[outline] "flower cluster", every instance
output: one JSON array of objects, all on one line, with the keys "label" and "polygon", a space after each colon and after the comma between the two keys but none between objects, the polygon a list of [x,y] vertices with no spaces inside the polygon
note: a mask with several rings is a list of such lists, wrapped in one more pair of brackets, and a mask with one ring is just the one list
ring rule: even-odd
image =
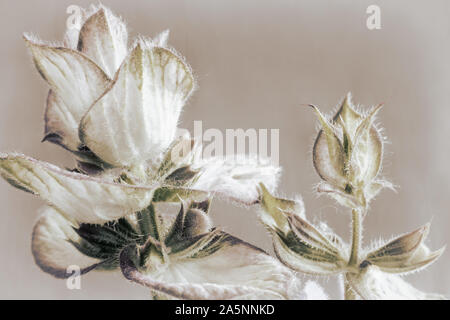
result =
[{"label": "flower cluster", "polygon": [[[254,204],[258,199],[258,183],[262,181],[274,190],[280,170],[264,161],[255,162],[248,157],[247,162],[198,157],[197,143],[188,137],[175,137],[180,113],[196,86],[191,68],[181,56],[167,44],[169,32],[165,31],[153,38],[138,37],[128,48],[128,35],[125,23],[103,6],[94,6],[84,12],[80,30],[68,32],[62,45],[53,45],[26,34],[25,41],[37,69],[50,88],[45,113],[45,140],[59,145],[73,154],[76,164],[74,169],[68,170],[19,154],[0,154],[0,175],[12,185],[38,196],[48,204],[33,230],[32,249],[35,260],[42,270],[60,278],[68,277],[67,266],[79,265],[83,274],[92,270],[112,270],[120,268],[125,277],[148,287],[155,297],[192,299],[271,298],[283,299],[299,297],[298,283],[292,271],[261,250],[214,227],[208,214],[211,198],[217,195],[245,204]],[[171,212],[173,206],[180,208],[175,217]]]},{"label": "flower cluster", "polygon": [[261,188],[261,220],[272,235],[276,255],[286,265],[292,269],[309,274],[326,276],[333,275],[342,275],[345,283],[345,298],[350,299],[443,299],[441,295],[424,293],[414,288],[399,276],[423,269],[438,259],[445,248],[432,252],[424,243],[429,231],[429,224],[409,233],[395,237],[391,240],[367,249],[361,249],[362,219],[366,213],[369,202],[382,188],[391,184],[378,178],[381,166],[383,151],[383,140],[377,127],[373,125],[374,118],[381,106],[375,107],[365,116],[357,112],[351,101],[351,95],[347,94],[336,114],[330,121],[313,105],[322,127],[314,143],[313,156],[314,167],[323,181],[319,184],[318,192],[328,194],[339,203],[352,209],[353,224],[351,245],[347,244],[322,221],[316,227],[307,221],[302,199],[293,200],[278,198],[272,195],[262,183]]}]

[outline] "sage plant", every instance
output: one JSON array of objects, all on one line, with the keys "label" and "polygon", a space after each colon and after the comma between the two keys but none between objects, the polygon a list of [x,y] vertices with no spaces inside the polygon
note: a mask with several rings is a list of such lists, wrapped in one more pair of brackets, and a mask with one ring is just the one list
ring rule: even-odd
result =
[{"label": "sage plant", "polygon": [[351,211],[352,218],[351,243],[347,244],[322,221],[315,226],[307,221],[302,199],[286,199],[275,197],[262,183],[261,188],[261,219],[272,235],[274,247],[278,258],[291,269],[309,274],[323,276],[340,275],[344,284],[345,299],[443,299],[441,295],[421,292],[403,280],[400,276],[423,269],[438,259],[445,249],[431,251],[424,243],[429,231],[429,223],[411,232],[394,238],[381,244],[365,248],[361,247],[362,237],[362,222],[368,211],[370,203],[383,188],[393,188],[392,184],[381,178],[380,173],[382,165],[384,139],[378,126],[374,124],[375,116],[383,106],[379,105],[366,112],[359,111],[353,104],[349,93],[342,102],[336,114],[328,120],[315,106],[311,106],[317,115],[321,126],[313,147],[313,158],[314,168],[322,180],[317,187],[318,194],[326,194]]},{"label": "sage plant", "polygon": [[[273,191],[276,186],[280,169],[261,159],[257,161],[250,157],[240,160],[199,157],[199,146],[187,136],[175,137],[180,113],[196,86],[192,71],[183,57],[167,44],[169,32],[165,31],[154,38],[138,37],[129,48],[127,28],[123,21],[102,5],[84,9],[81,29],[69,30],[62,44],[45,42],[26,34],[25,41],[37,69],[50,88],[45,113],[45,140],[60,146],[73,154],[76,166],[69,170],[16,153],[0,153],[0,175],[16,188],[38,196],[47,203],[33,230],[32,250],[35,261],[42,270],[58,278],[70,277],[70,266],[77,265],[83,274],[93,270],[121,270],[126,278],[149,288],[153,297],[175,299],[279,299],[306,298],[294,273],[264,251],[214,227],[208,214],[213,196],[220,196],[244,204],[255,204],[259,199],[258,184],[263,181]],[[178,213],[172,214],[173,206]]]},{"label": "sage plant", "polygon": [[[306,221],[302,201],[274,197],[281,169],[256,155],[222,159],[217,157],[203,158],[200,144],[186,134],[177,138],[177,127],[181,111],[196,88],[192,69],[181,55],[168,44],[168,30],[152,38],[140,36],[129,45],[126,24],[106,7],[99,5],[82,10],[81,28],[68,30],[62,44],[45,42],[26,34],[24,39],[37,69],[50,88],[46,103],[44,140],[60,146],[73,155],[74,168],[66,169],[16,153],[0,153],[0,174],[12,186],[37,196],[46,202],[32,233],[32,251],[36,264],[45,272],[59,278],[69,278],[73,266],[79,266],[82,275],[91,271],[120,270],[126,279],[147,287],[154,299],[292,299],[325,298],[323,290],[311,280],[302,286],[295,272],[325,275],[342,274],[346,287],[346,298],[438,298],[442,296],[421,293],[396,275],[421,269],[437,259],[444,249],[432,252],[424,245],[428,225],[373,249],[361,249],[361,224],[370,202],[382,188],[393,186],[379,177],[383,152],[383,140],[373,121],[379,107],[364,115],[357,111],[348,96],[334,118],[329,120],[314,107],[322,126],[314,146],[314,165],[322,181],[317,192],[328,194],[352,211],[353,233],[351,246],[347,245],[323,223],[316,227]],[[277,259],[262,250],[215,227],[208,213],[215,198],[221,198],[240,205],[262,209],[260,217],[272,235]]]}]

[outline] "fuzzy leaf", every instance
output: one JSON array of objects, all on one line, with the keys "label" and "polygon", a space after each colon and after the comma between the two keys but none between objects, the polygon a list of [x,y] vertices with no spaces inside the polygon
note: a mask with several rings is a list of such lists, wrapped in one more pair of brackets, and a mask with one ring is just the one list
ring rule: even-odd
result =
[{"label": "fuzzy leaf", "polygon": [[290,228],[298,240],[304,243],[312,249],[312,248],[327,257],[330,254],[338,258],[338,260],[344,261],[345,260],[341,255],[340,249],[336,247],[328,237],[324,235],[316,228],[308,222],[300,217],[294,214],[286,213],[288,217]]},{"label": "fuzzy leaf", "polygon": [[409,233],[396,238],[384,245],[380,248],[369,253],[366,259],[373,263],[382,261],[389,260],[394,257],[399,258],[409,257],[423,242],[428,234],[430,225],[426,223],[426,225],[415,230]]},{"label": "fuzzy leaf", "polygon": [[290,231],[285,233],[277,232],[273,235],[275,252],[282,262],[295,270],[311,274],[323,275],[340,273],[344,270],[346,263],[345,252],[343,252],[341,247],[336,247],[329,235],[325,236],[319,230],[297,215],[286,213],[289,224]]},{"label": "fuzzy leaf", "polygon": [[356,130],[354,141],[354,146],[351,157],[350,164],[351,169],[356,171],[354,173],[360,181],[364,181],[366,184],[376,177],[381,167],[383,152],[383,143],[380,135],[377,130],[373,125],[374,118],[378,111],[381,109],[382,105],[377,105],[370,113],[360,124]]},{"label": "fuzzy leaf", "polygon": [[334,259],[328,257],[324,259],[321,255],[313,255],[317,252],[311,252],[307,255],[302,253],[307,253],[308,247],[301,242],[298,242],[291,237],[289,238],[283,238],[276,234],[273,234],[273,243],[276,256],[281,262],[293,270],[313,275],[334,275],[344,271],[342,264]]},{"label": "fuzzy leaf", "polygon": [[332,127],[327,120],[316,107],[312,106],[316,113],[322,127],[315,141],[313,148],[313,160],[314,166],[317,172],[322,179],[334,185],[345,188],[346,182],[344,168],[345,170],[345,151],[343,146]]},{"label": "fuzzy leaf", "polygon": [[212,196],[210,192],[205,191],[186,187],[181,187],[175,186],[168,185],[158,188],[155,192],[153,202],[179,202],[181,199],[186,200],[199,201],[203,201],[208,198]]},{"label": "fuzzy leaf", "polygon": [[260,185],[260,202],[262,210],[260,213],[260,217],[263,223],[270,228],[274,230],[278,229],[284,232],[289,232],[289,226],[285,212],[292,212],[301,217],[305,217],[303,201],[301,199],[293,200],[286,199],[274,197],[262,182]]},{"label": "fuzzy leaf", "polygon": [[363,118],[361,114],[357,112],[355,106],[353,105],[351,93],[348,93],[342,102],[341,106],[336,114],[333,118],[334,121],[341,119],[350,137],[354,138],[356,130]]},{"label": "fuzzy leaf", "polygon": [[394,239],[380,248],[369,253],[366,258],[367,261],[377,266],[384,272],[397,273],[404,273],[425,267],[439,258],[443,251],[443,248],[434,252],[430,252],[424,244],[424,242],[429,232],[430,225],[428,224],[414,231]]},{"label": "fuzzy leaf", "polygon": [[102,260],[87,256],[81,253],[72,243],[80,243],[82,240],[73,229],[71,223],[54,209],[50,207],[46,207],[43,214],[37,222],[33,230],[32,241],[32,251],[36,264],[45,272],[49,273],[58,278],[66,278],[72,275],[67,272],[67,268],[72,265],[76,265],[80,267],[82,275],[83,274],[101,265]]},{"label": "fuzzy leaf", "polygon": [[0,174],[8,181],[14,181],[15,186],[19,185],[30,192],[39,196],[54,207],[68,219],[74,223],[102,223],[120,218],[145,208],[150,202],[156,187],[146,186],[146,187],[115,183],[105,180],[63,170],[53,165],[24,156],[15,154],[7,155],[0,154]]},{"label": "fuzzy leaf", "polygon": [[326,194],[332,198],[340,204],[349,208],[355,208],[361,206],[365,207],[364,198],[362,202],[356,197],[352,194],[331,185],[323,181],[318,184],[316,189],[319,194]]},{"label": "fuzzy leaf", "polygon": [[[345,251],[344,244],[328,227],[324,233],[306,221],[302,202],[277,198],[271,195],[265,187],[261,184],[261,204],[263,211],[260,215],[263,223],[268,227],[272,234],[274,247],[276,253],[279,259],[286,265],[295,270],[307,273],[324,275],[342,272],[346,264]],[[322,230],[325,229],[322,225]]]}]

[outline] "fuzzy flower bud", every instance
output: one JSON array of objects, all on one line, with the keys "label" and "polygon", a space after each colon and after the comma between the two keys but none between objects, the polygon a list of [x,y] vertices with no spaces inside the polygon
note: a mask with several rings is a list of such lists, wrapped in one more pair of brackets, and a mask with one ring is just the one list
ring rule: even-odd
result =
[{"label": "fuzzy flower bud", "polygon": [[382,106],[381,104],[375,107],[367,114],[363,114],[357,111],[351,100],[350,92],[343,101],[338,111],[332,119],[328,120],[316,107],[312,106],[316,112],[322,128],[319,132],[314,144],[313,153],[313,161],[316,171],[323,180],[319,185],[318,189],[319,193],[327,193],[341,204],[352,208],[359,207],[366,207],[371,199],[384,187],[391,187],[390,183],[377,179],[381,167],[383,152],[383,139],[379,129],[374,124],[375,116]]}]

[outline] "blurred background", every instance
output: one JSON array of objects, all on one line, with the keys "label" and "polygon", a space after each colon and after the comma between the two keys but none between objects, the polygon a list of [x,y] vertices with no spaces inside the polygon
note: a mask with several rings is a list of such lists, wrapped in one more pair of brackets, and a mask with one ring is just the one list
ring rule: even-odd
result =
[{"label": "blurred background", "polygon": [[[311,103],[318,105],[325,112],[330,112],[349,90],[353,93],[354,101],[367,107],[384,101],[385,107],[378,116],[388,138],[383,174],[398,186],[398,192],[383,191],[374,202],[366,219],[364,244],[411,230],[431,220],[433,224],[427,244],[435,250],[449,242],[450,176],[450,1],[441,1],[289,0],[269,1],[258,0],[234,1],[181,0],[113,1],[104,0],[105,4],[127,21],[132,36],[139,34],[153,36],[168,27],[171,31],[169,43],[186,57],[198,77],[199,88],[186,107],[181,120],[181,127],[192,130],[194,120],[202,120],[204,130],[209,128],[280,129],[280,163],[284,171],[279,188],[281,195],[291,196],[300,193],[305,201],[307,217],[311,220],[324,219],[345,239],[349,239],[350,213],[327,198],[316,196],[312,188],[319,180],[312,166],[311,149],[317,126],[313,112],[300,104]],[[22,39],[22,33],[32,31],[47,40],[61,40],[65,30],[68,6],[73,4],[85,7],[92,1],[58,0],[22,1],[0,0],[0,71],[0,151],[16,151],[63,166],[73,166],[70,154],[50,143],[39,143],[43,136],[43,111],[48,88],[32,65]],[[44,273],[34,264],[30,247],[31,231],[42,203],[39,199],[14,189],[2,180],[0,184],[0,298],[101,299],[144,299],[150,297],[146,289],[126,282],[119,273],[90,273],[82,278],[82,290],[68,290],[64,282]],[[263,228],[256,220],[255,212],[216,201],[212,209],[216,225],[264,249],[271,250],[271,242]],[[407,277],[417,288],[450,295],[450,253],[446,251],[440,260],[425,271]],[[368,30],[366,8],[373,3],[381,7],[381,30]],[[339,298],[336,278],[319,280],[333,298]]]}]

